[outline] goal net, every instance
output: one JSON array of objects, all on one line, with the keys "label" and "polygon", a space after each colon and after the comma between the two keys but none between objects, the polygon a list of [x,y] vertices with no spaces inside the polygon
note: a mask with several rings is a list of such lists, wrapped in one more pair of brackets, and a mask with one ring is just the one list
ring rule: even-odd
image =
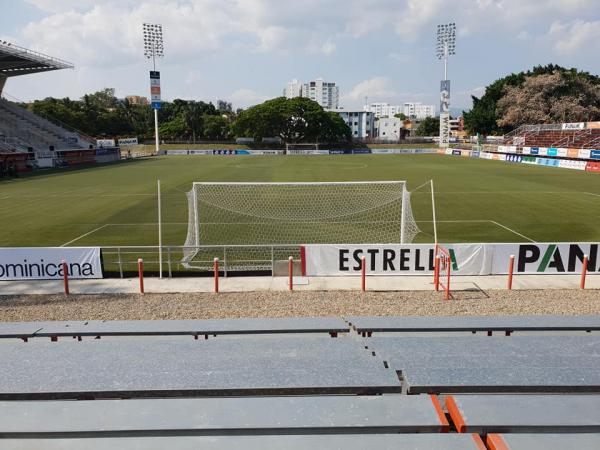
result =
[{"label": "goal net", "polygon": [[305,183],[194,183],[191,191],[187,192],[189,219],[183,262],[190,267],[201,246],[218,245],[285,245],[318,243],[337,244],[362,243],[366,244],[409,243],[420,231],[413,217],[410,202],[410,195],[403,180],[384,182],[327,182]]}]

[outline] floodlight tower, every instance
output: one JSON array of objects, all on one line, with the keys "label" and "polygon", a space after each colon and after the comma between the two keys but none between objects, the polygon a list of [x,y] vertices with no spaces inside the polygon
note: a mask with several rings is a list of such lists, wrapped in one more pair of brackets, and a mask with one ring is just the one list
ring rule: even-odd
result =
[{"label": "floodlight tower", "polygon": [[447,72],[449,57],[456,54],[456,27],[455,23],[439,24],[437,30],[437,50],[436,52],[438,59],[444,61],[444,78],[441,83],[440,122],[440,147],[448,147],[450,135],[450,116],[449,112],[450,98],[450,83]]},{"label": "floodlight tower", "polygon": [[153,71],[150,72],[151,105],[154,110],[155,132],[155,150],[158,155],[159,152],[158,110],[161,109],[161,97],[160,72],[156,71],[156,58],[160,58],[164,56],[163,36],[162,31],[162,25],[158,24],[153,24],[143,23],[144,49],[144,56],[149,59],[152,58],[153,64]]}]

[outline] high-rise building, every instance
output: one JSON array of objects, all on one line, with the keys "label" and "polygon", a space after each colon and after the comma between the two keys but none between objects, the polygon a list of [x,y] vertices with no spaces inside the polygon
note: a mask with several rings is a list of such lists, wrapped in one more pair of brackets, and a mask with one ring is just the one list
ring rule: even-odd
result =
[{"label": "high-rise building", "polygon": [[288,83],[283,91],[283,95],[287,98],[303,97],[308,98],[316,102],[325,109],[334,110],[338,109],[339,105],[339,88],[332,82],[325,82],[323,79],[319,78],[304,84],[295,79]]},{"label": "high-rise building", "polygon": [[413,102],[404,103],[403,111],[406,116],[411,119],[422,120],[428,117],[435,117],[436,112],[435,105],[427,105],[420,103]]},{"label": "high-rise building", "polygon": [[325,109],[334,110],[339,108],[339,89],[334,82],[326,82],[321,78],[319,78],[314,81],[310,81],[309,83],[305,83],[302,87],[302,97],[305,97],[315,101]]},{"label": "high-rise building", "polygon": [[369,105],[365,105],[364,110],[373,113],[376,118],[385,117],[393,117],[397,114],[402,112],[402,107],[399,105],[391,105],[387,103],[372,103]]},{"label": "high-rise building", "polygon": [[289,82],[288,82],[286,86],[283,91],[283,96],[289,99],[290,98],[301,97],[302,95],[302,83],[301,83],[296,79],[293,80]]}]

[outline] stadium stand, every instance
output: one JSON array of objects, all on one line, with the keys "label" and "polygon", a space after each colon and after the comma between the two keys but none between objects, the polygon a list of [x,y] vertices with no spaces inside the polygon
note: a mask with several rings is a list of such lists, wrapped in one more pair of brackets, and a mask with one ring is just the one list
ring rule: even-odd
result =
[{"label": "stadium stand", "polygon": [[509,133],[504,136],[504,145],[539,147],[591,148],[594,149],[600,147],[600,127],[596,127],[596,122],[582,123],[582,127],[577,129],[570,129],[564,124],[524,125]]},{"label": "stadium stand", "polygon": [[[0,99],[0,153],[15,152],[19,153],[66,149],[79,149],[88,148],[92,142],[90,138],[57,125],[5,99]],[[24,75],[74,67],[65,61],[35,52],[4,41],[0,41],[0,96],[8,78]]]},{"label": "stadium stand", "polygon": [[[0,419],[0,450],[48,449],[139,450],[179,449],[274,449],[313,450],[368,449],[390,450],[439,449],[520,450],[597,449],[600,442],[600,397],[598,337],[581,331],[599,329],[598,316],[574,317],[544,316],[537,322],[535,317],[467,317],[444,326],[445,318],[394,318],[358,317],[346,321],[336,317],[162,321],[118,321],[6,323],[0,327]],[[471,330],[495,330],[552,331],[550,336],[484,337],[471,335]],[[400,331],[444,331],[446,336],[398,337]],[[395,333],[393,337],[360,338],[360,328]],[[208,341],[193,339],[203,333],[211,333]]]}]

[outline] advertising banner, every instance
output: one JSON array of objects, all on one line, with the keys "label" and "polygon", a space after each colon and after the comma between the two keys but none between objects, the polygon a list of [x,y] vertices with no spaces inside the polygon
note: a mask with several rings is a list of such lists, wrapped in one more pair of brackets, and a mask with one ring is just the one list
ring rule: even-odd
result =
[{"label": "advertising banner", "polygon": [[523,147],[522,149],[522,153],[525,155],[530,155],[531,153],[531,148],[529,147]]},{"label": "advertising banner", "polygon": [[460,156],[462,155],[462,151],[460,150],[455,150],[457,149],[453,150],[452,151],[452,155],[456,156]]},{"label": "advertising banner", "polygon": [[587,122],[587,129],[600,129],[600,122],[596,122],[598,121],[594,122]]},{"label": "advertising banner", "polygon": [[440,113],[449,113],[450,97],[450,80],[442,80],[440,86]]},{"label": "advertising banner", "polygon": [[62,260],[66,261],[68,274],[71,279],[97,279],[102,278],[102,269],[100,255],[100,248],[67,247],[53,248],[36,247],[32,248],[22,247],[24,248],[0,248],[0,281],[19,280],[42,280],[63,279]]},{"label": "advertising banner", "polygon": [[161,91],[160,72],[156,71],[150,71],[150,85],[151,101],[151,105],[152,109],[161,109]]},{"label": "advertising banner", "polygon": [[547,155],[550,156],[557,156],[558,152],[558,149],[556,148],[548,148],[547,151]]},{"label": "advertising banner", "polygon": [[591,150],[587,149],[579,149],[578,153],[578,157],[582,159],[590,159],[591,154]]},{"label": "advertising banner", "polygon": [[537,155],[541,154],[539,152],[539,148],[537,147],[531,147],[530,150],[530,154],[533,155]]},{"label": "advertising banner", "polygon": [[557,151],[557,156],[562,157],[567,157],[568,155],[568,149],[564,148],[558,148]]},{"label": "advertising banner", "polygon": [[567,157],[572,158],[578,158],[579,156],[579,149],[573,148],[568,148],[567,151]]},{"label": "advertising banner", "polygon": [[538,155],[543,156],[548,156],[548,149],[543,147],[540,147],[538,150]]},{"label": "advertising banner", "polygon": [[562,124],[562,130],[582,130],[586,128],[586,124],[585,122],[582,122],[578,123],[566,123]]},{"label": "advertising banner", "polygon": [[113,139],[100,139],[96,141],[96,145],[99,147],[115,147],[115,140]]},{"label": "advertising banner", "polygon": [[[598,253],[599,243],[527,243],[525,244],[461,244],[443,245],[450,253],[452,275],[503,275],[507,273],[511,254],[515,256],[515,268],[515,274],[581,274],[583,256],[588,255],[588,272],[593,273],[600,272],[600,259]],[[361,257],[365,257],[367,275],[433,275],[435,252],[433,244],[377,244],[327,245],[313,244],[305,246],[303,265],[306,276],[358,276],[361,272]]]},{"label": "advertising banner", "polygon": [[446,148],[449,147],[450,141],[450,114],[446,112],[440,113],[440,139],[439,143],[440,147]]},{"label": "advertising banner", "polygon": [[[306,276],[355,276],[361,274],[361,257],[365,255],[367,272],[373,275],[433,275],[434,267],[435,249],[433,245],[422,245],[414,244],[402,245],[398,244],[380,245],[315,245],[305,245],[305,266]],[[452,273],[458,275],[476,275],[488,273],[491,268],[486,266],[485,247],[481,244],[458,244],[445,247],[449,250],[452,261]],[[492,258],[487,258],[490,263]]]},{"label": "advertising banner", "polygon": [[119,146],[123,146],[138,145],[138,139],[137,137],[135,138],[126,138],[120,139],[118,140],[118,144]]},{"label": "advertising banner", "polygon": [[592,172],[600,172],[600,163],[596,162],[589,162],[586,164],[586,168],[585,170]]},{"label": "advertising banner", "polygon": [[590,153],[590,158],[595,160],[600,159],[600,150],[591,150]]}]

